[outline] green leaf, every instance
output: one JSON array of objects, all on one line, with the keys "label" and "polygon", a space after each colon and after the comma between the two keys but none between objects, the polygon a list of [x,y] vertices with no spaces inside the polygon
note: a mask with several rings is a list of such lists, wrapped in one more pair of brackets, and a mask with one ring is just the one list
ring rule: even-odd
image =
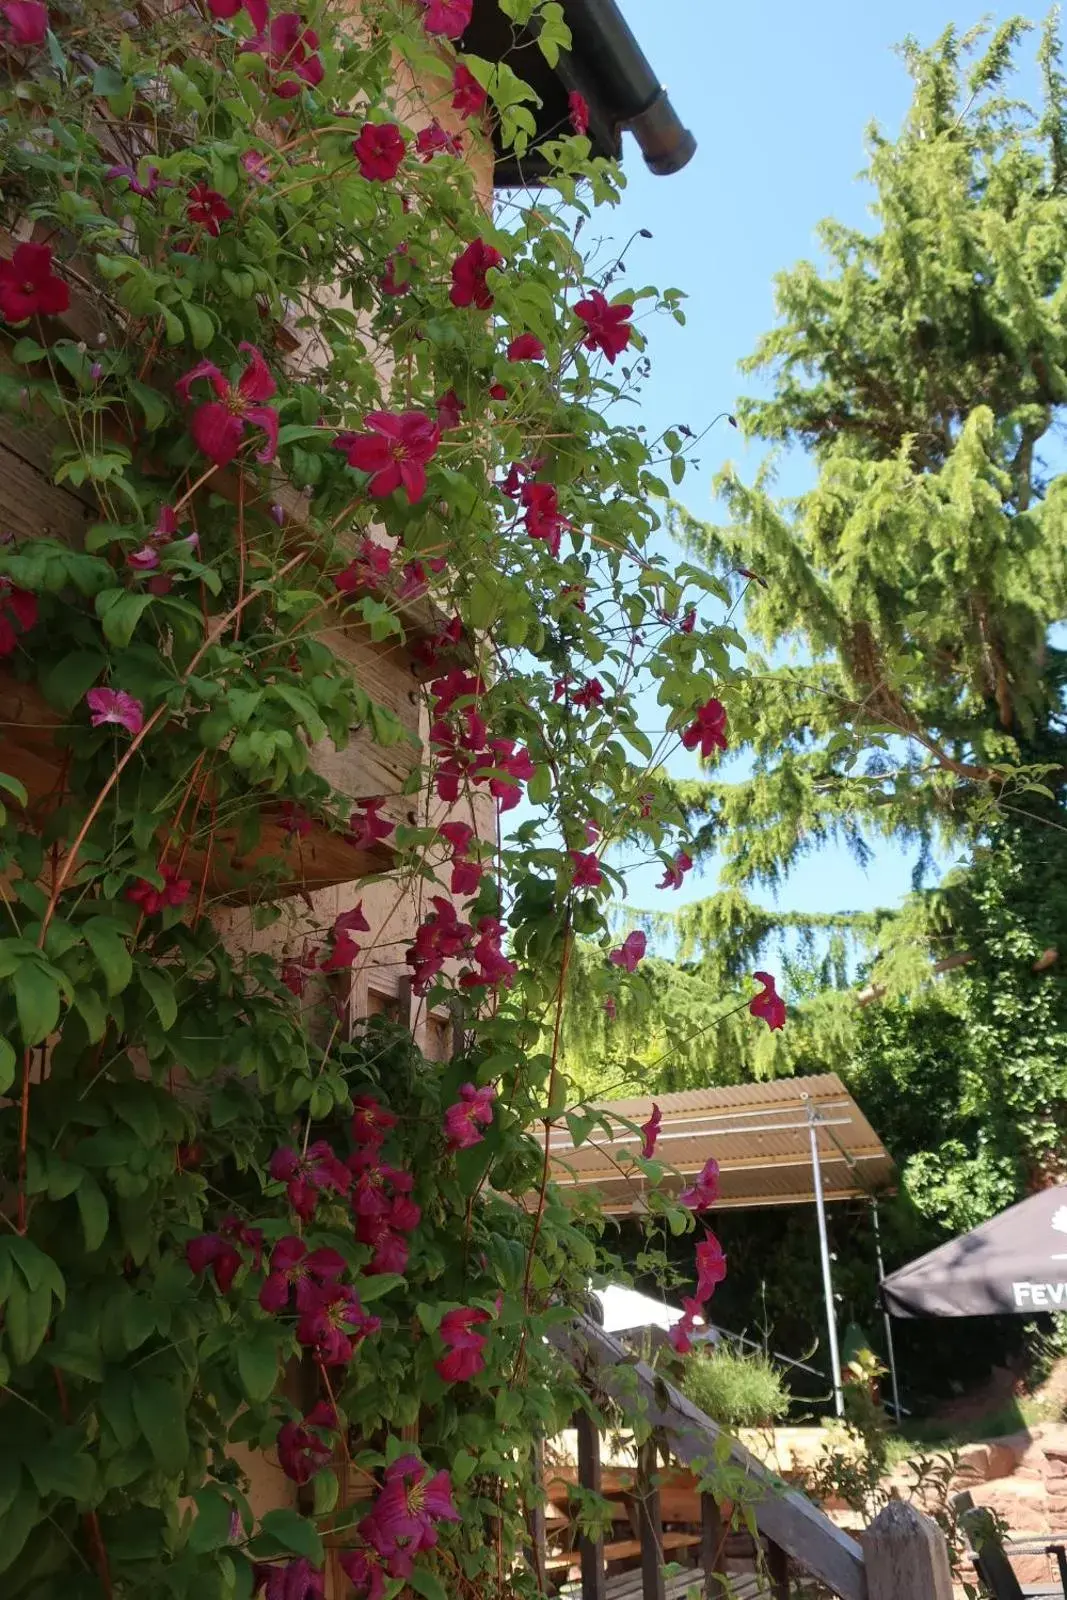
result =
[{"label": "green leaf", "polygon": [[0,1095],[6,1094],[11,1087],[15,1078],[17,1062],[16,1053],[9,1041],[0,1035]]},{"label": "green leaf", "polygon": [[55,976],[37,960],[31,959],[23,961],[15,972],[13,981],[18,1019],[24,1043],[28,1046],[39,1044],[53,1032],[58,1021],[60,1006],[60,988]]},{"label": "green leaf", "polygon": [[188,303],[182,306],[194,347],[199,350],[205,349],[212,341],[215,336],[215,324],[210,314],[202,308]]},{"label": "green leaf", "polygon": [[27,364],[33,361],[43,359],[47,353],[46,349],[36,341],[26,336],[17,340],[11,351],[11,359],[18,364]]},{"label": "green leaf", "polygon": [[326,437],[324,431],[320,426],[308,426],[301,424],[286,424],[280,428],[278,438],[279,447],[306,439]]},{"label": "green leaf", "polygon": [[26,1453],[25,1464],[42,1496],[52,1494],[74,1501],[79,1507],[84,1507],[92,1498],[97,1478],[94,1461],[87,1453],[77,1448],[78,1435],[70,1429],[46,1442],[43,1446]]},{"label": "green leaf", "polygon": [[96,68],[93,79],[93,94],[106,98],[121,95],[126,88],[125,80],[117,70],[105,65]]},{"label": "green leaf", "polygon": [[151,999],[161,1026],[167,1032],[175,1023],[177,1016],[177,1003],[172,979],[162,970],[143,967],[138,967],[139,980]]},{"label": "green leaf", "polygon": [[424,1568],[416,1567],[411,1573],[407,1581],[409,1585],[428,1600],[449,1600],[448,1594],[440,1578],[435,1574]]},{"label": "green leaf", "polygon": [[154,1458],[163,1471],[173,1476],[181,1472],[188,1460],[189,1446],[186,1427],[184,1398],[176,1386],[160,1378],[139,1374],[133,1380],[132,1401],[135,1417],[148,1443]]},{"label": "green leaf", "polygon": [[359,1285],[360,1300],[364,1303],[369,1303],[378,1299],[405,1283],[405,1279],[401,1275],[385,1273],[363,1278]]},{"label": "green leaf", "polygon": [[74,651],[48,666],[39,676],[40,687],[49,704],[61,712],[70,713],[84,698],[87,692],[99,678],[106,664],[106,657],[99,651],[86,649]]},{"label": "green leaf", "polygon": [[248,1399],[258,1403],[270,1397],[278,1381],[279,1366],[277,1341],[273,1334],[261,1333],[252,1336],[244,1336],[237,1343],[237,1367],[241,1382]]},{"label": "green leaf", "polygon": [[125,942],[105,919],[93,917],[83,927],[84,936],[104,976],[108,995],[113,996],[119,994],[129,985],[132,975],[132,958]]},{"label": "green leaf", "polygon": [[165,400],[155,389],[137,380],[130,379],[128,387],[144,413],[146,429],[151,432],[161,427],[168,416],[169,408]]},{"label": "green leaf", "polygon": [[86,1250],[91,1253],[99,1248],[107,1234],[109,1215],[107,1202],[98,1182],[87,1172],[75,1192],[83,1229]]},{"label": "green leaf", "polygon": [[0,1573],[8,1571],[22,1553],[27,1540],[38,1522],[40,1511],[38,1495],[30,1483],[23,1479],[22,1485],[7,1513],[0,1522]]},{"label": "green leaf", "polygon": [[293,1511],[284,1508],[266,1512],[261,1519],[260,1527],[284,1548],[299,1556],[303,1556],[315,1566],[321,1565],[324,1557],[322,1542],[313,1524]]},{"label": "green leaf", "polygon": [[5,1331],[15,1366],[25,1366],[38,1351],[47,1333],[52,1309],[52,1288],[43,1283],[32,1289],[22,1284],[16,1276],[13,1280],[5,1311]]},{"label": "green leaf", "polygon": [[337,1475],[329,1469],[323,1469],[312,1478],[313,1498],[313,1513],[316,1517],[326,1515],[335,1509],[339,1496],[339,1485]]},{"label": "green leaf", "polygon": [[197,1508],[197,1515],[190,1531],[187,1548],[193,1554],[203,1554],[225,1547],[229,1542],[233,1504],[214,1486],[195,1491],[193,1498]]},{"label": "green leaf", "polygon": [[135,593],[124,590],[105,590],[96,597],[96,611],[101,620],[102,629],[107,640],[117,648],[124,649],[130,644],[135,629],[145,610],[153,604],[155,596],[147,593]]}]

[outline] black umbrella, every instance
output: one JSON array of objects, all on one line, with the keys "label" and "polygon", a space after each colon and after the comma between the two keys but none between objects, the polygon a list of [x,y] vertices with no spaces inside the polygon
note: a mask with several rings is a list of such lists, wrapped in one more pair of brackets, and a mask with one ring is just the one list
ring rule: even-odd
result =
[{"label": "black umbrella", "polygon": [[1004,1313],[1024,1315],[1067,1309],[1067,1186],[1057,1186],[1037,1193],[962,1236],[943,1245],[887,1276],[880,1286],[887,1311],[898,1317],[990,1315]]}]

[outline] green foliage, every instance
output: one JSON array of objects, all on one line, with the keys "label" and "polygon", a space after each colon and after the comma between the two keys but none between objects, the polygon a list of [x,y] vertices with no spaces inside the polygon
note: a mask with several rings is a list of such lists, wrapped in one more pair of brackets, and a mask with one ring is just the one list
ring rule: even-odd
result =
[{"label": "green foliage", "polygon": [[730,1430],[770,1426],[788,1414],[790,1396],[779,1368],[762,1352],[744,1352],[724,1342],[711,1350],[702,1350],[685,1363],[682,1378],[683,1393],[708,1415]]}]

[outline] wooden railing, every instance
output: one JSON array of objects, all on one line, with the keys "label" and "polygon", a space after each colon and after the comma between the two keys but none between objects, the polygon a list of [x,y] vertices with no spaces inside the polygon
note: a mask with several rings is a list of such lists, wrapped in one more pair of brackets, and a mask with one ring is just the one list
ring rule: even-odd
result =
[{"label": "wooden railing", "polygon": [[[858,1541],[839,1528],[810,1501],[781,1480],[650,1367],[584,1315],[576,1314],[572,1322],[554,1327],[549,1338],[578,1371],[593,1392],[613,1398],[633,1415],[636,1406],[676,1460],[699,1471],[703,1464],[727,1463],[744,1471],[747,1507],[762,1539],[764,1573],[758,1592],[775,1600],[788,1600],[792,1567],[843,1600],[952,1600],[952,1583],[946,1541],[936,1525],[913,1506],[894,1500]],[[641,1588],[626,1591],[643,1600],[664,1600],[669,1593],[663,1573],[665,1551],[652,1452],[645,1450],[639,1454],[637,1509],[642,1558]],[[707,1492],[700,1497],[702,1517],[700,1568],[690,1578],[709,1600],[727,1600],[733,1591],[720,1569],[724,1530],[717,1501]],[[604,1600],[607,1593],[603,1540],[579,1540],[583,1600]],[[589,1417],[578,1419],[579,1484],[585,1489],[600,1491],[599,1432]]]}]

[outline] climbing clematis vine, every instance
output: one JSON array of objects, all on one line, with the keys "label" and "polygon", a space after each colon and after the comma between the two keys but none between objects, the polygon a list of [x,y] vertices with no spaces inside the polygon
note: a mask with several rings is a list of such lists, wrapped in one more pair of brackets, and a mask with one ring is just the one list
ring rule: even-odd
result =
[{"label": "climbing clematis vine", "polygon": [[488,100],[487,92],[466,66],[461,63],[454,68],[453,79],[452,108],[465,118],[477,115],[484,110]]},{"label": "climbing clematis vine", "polygon": [[713,1158],[708,1158],[701,1171],[690,1185],[679,1194],[680,1203],[697,1212],[704,1211],[716,1202],[719,1192],[719,1163]]},{"label": "climbing clematis vine", "polygon": [[495,1090],[492,1085],[480,1087],[468,1082],[460,1087],[460,1099],[445,1110],[444,1129],[449,1149],[454,1150],[469,1148],[481,1142],[485,1136],[481,1130],[492,1122]]},{"label": "climbing clematis vine", "polygon": [[210,237],[216,238],[220,235],[222,222],[231,219],[234,214],[222,194],[203,183],[198,183],[190,189],[186,209],[186,216],[188,221],[203,228]]},{"label": "climbing clematis vine", "polygon": [[657,1103],[653,1103],[651,1115],[641,1128],[642,1138],[642,1155],[644,1159],[651,1160],[654,1155],[663,1119],[661,1110]]},{"label": "climbing clematis vine", "polygon": [[30,242],[24,242],[17,245],[10,260],[0,260],[0,318],[11,323],[20,323],[35,315],[55,315],[68,311],[70,303],[70,287],[53,272],[51,246]]},{"label": "climbing clematis vine", "polygon": [[210,14],[215,20],[232,20],[243,9],[248,15],[258,35],[266,31],[268,15],[268,0],[207,0],[207,7]]},{"label": "climbing clematis vine", "polygon": [[469,1379],[484,1370],[486,1364],[483,1352],[488,1342],[486,1335],[474,1331],[475,1328],[491,1321],[489,1313],[478,1308],[462,1308],[445,1313],[437,1331],[448,1352],[434,1363],[436,1370],[444,1381],[452,1383]]},{"label": "climbing clematis vine", "polygon": [[177,381],[175,388],[187,404],[192,384],[202,379],[208,379],[218,399],[200,404],[191,417],[190,428],[194,441],[202,453],[217,466],[227,465],[238,454],[247,425],[258,427],[266,434],[267,443],[256,455],[256,461],[269,463],[276,455],[279,423],[277,411],[264,403],[275,396],[277,386],[259,349],[243,341],[238,348],[249,355],[249,363],[235,386],[231,384],[215,364],[207,360],[202,361]]},{"label": "climbing clematis vine", "polygon": [[402,413],[372,412],[364,417],[367,432],[347,438],[346,458],[350,467],[370,475],[367,489],[376,498],[383,498],[403,487],[410,505],[423,499],[427,484],[426,465],[436,454],[440,441],[440,431],[436,423],[420,411],[407,411]]},{"label": "climbing clematis vine", "polygon": [[38,0],[7,0],[0,7],[0,15],[7,24],[6,30],[0,30],[0,39],[19,47],[34,47],[43,45],[46,41],[49,21],[47,7]]},{"label": "climbing clematis vine", "polygon": [[243,49],[264,55],[273,80],[272,85],[275,94],[284,99],[296,98],[305,86],[316,87],[322,82],[325,70],[321,58],[317,53],[319,45],[318,33],[306,26],[297,12],[284,12],[274,17],[256,39],[244,45]]},{"label": "climbing clematis vine", "polygon": [[116,691],[105,688],[95,688],[88,691],[85,698],[90,711],[91,724],[94,728],[109,724],[121,726],[134,736],[140,733],[144,723],[144,713],[142,703],[124,691]]},{"label": "climbing clematis vine", "polygon": [[640,930],[635,930],[628,935],[623,945],[611,951],[608,958],[611,963],[633,973],[645,955],[647,942],[645,933]]},{"label": "climbing clematis vine", "polygon": [[506,355],[509,362],[537,361],[545,358],[545,346],[533,333],[526,332],[512,339],[508,345]]},{"label": "climbing clematis vine", "polygon": [[452,285],[449,298],[454,306],[461,308],[473,306],[481,310],[489,310],[494,302],[494,297],[487,284],[487,274],[490,269],[502,268],[504,259],[500,252],[480,238],[470,243],[451,266]]},{"label": "climbing clematis vine", "polygon": [[576,303],[575,313],[587,328],[581,343],[589,350],[603,352],[611,365],[630,343],[632,326],[629,320],[634,310],[631,304],[612,305],[600,290],[593,290],[587,298]]},{"label": "climbing clematis vine", "polygon": [[570,125],[576,135],[584,136],[588,132],[590,116],[589,106],[583,95],[576,90],[570,92],[568,96],[568,108]]},{"label": "climbing clematis vine", "polygon": [[357,159],[361,176],[372,181],[390,181],[396,176],[406,153],[406,142],[395,124],[366,123],[358,136],[352,143],[352,150]]},{"label": "climbing clematis vine", "polygon": [[9,579],[0,576],[0,659],[11,655],[16,649],[19,636],[31,630],[37,621],[38,605],[34,595],[12,584]]},{"label": "climbing clematis vine", "polygon": [[701,756],[705,759],[709,759],[714,749],[725,751],[727,747],[726,726],[726,711],[719,700],[712,698],[699,708],[695,719],[682,733],[682,745],[690,752],[699,748]]},{"label": "climbing clematis vine", "polygon": [[426,7],[423,18],[423,27],[428,34],[443,36],[453,40],[459,39],[471,21],[474,0],[426,0]]},{"label": "climbing clematis vine", "polygon": [[125,892],[127,900],[138,905],[146,916],[154,916],[168,908],[181,906],[188,900],[192,890],[192,880],[180,876],[180,868],[161,862],[155,869],[162,880],[162,886],[158,887],[149,880],[141,878]]}]

